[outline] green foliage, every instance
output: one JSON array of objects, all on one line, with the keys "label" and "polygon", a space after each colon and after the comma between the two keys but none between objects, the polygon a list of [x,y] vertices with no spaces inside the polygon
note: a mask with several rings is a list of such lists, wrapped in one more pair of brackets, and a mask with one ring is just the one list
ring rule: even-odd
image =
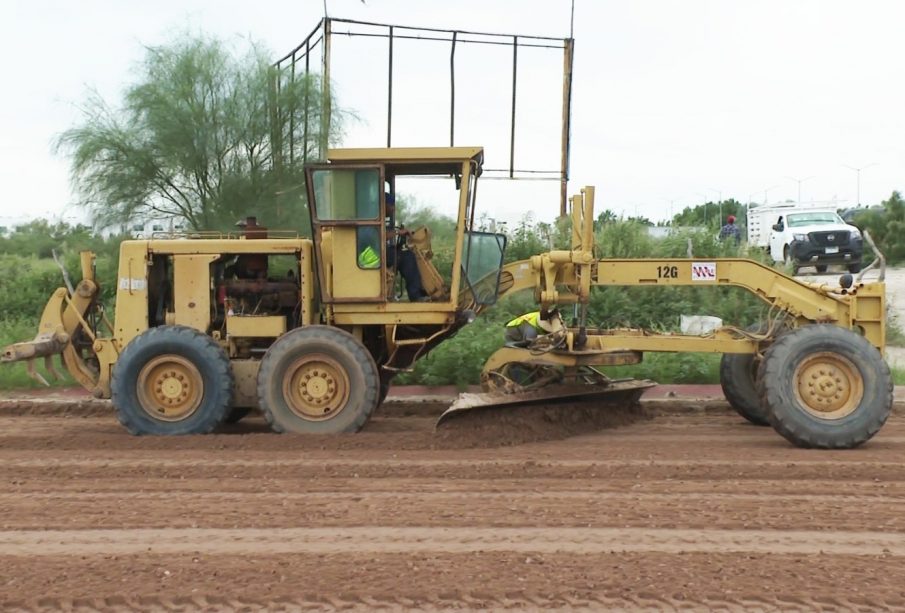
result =
[{"label": "green foliage", "polygon": [[685,384],[712,384],[719,383],[719,371],[720,355],[703,353],[661,353],[649,352],[644,355],[643,363],[637,365],[614,367],[602,369],[608,376],[615,378],[630,377],[641,379],[649,379],[662,383]]},{"label": "green foliage", "polygon": [[[710,230],[717,230],[725,223],[728,216],[732,215],[736,217],[736,223],[741,229],[744,237],[744,225],[748,207],[733,199],[717,202],[709,202],[692,207],[685,207],[682,212],[673,217],[671,226],[687,226],[704,227]],[[722,219],[719,215],[722,210]]]},{"label": "green foliage", "polygon": [[[227,229],[243,215],[256,214],[265,225],[288,227],[307,226],[301,160],[316,156],[321,111],[320,83],[316,77],[288,79],[275,73],[265,51],[253,45],[244,55],[237,55],[221,41],[200,37],[184,37],[168,46],[148,48],[135,82],[127,87],[121,107],[115,108],[93,93],[82,106],[82,123],[59,136],[57,148],[71,154],[73,177],[83,205],[89,208],[102,228],[136,219],[175,217],[184,219],[192,229]],[[333,136],[338,136],[339,122],[334,122]],[[334,107],[332,118],[344,115]],[[296,150],[287,150],[291,139]]]},{"label": "green foliage", "polygon": [[514,230],[507,235],[506,262],[523,260],[537,254],[549,251],[552,238],[550,234],[551,226],[547,225],[541,229],[534,224],[530,215],[525,215]]},{"label": "green foliage", "polygon": [[[41,220],[20,226],[0,238],[0,294],[3,298],[3,310],[0,314],[0,347],[34,338],[37,332],[37,325],[47,300],[56,289],[64,285],[61,271],[51,258],[51,250],[56,249],[73,283],[77,283],[81,278],[79,250],[91,249],[98,255],[96,270],[101,289],[101,299],[111,308],[115,297],[115,287],[113,281],[116,277],[120,237],[104,239],[93,234],[85,226],[71,226],[62,223],[51,225]],[[0,365],[0,389],[26,388],[41,386],[27,376],[25,363]],[[56,357],[57,370],[64,377],[51,385],[73,385],[74,381],[68,376]],[[44,370],[39,363],[38,370]]]},{"label": "green foliage", "polygon": [[402,374],[395,379],[396,384],[455,385],[461,388],[467,385],[478,383],[484,363],[491,354],[503,345],[503,328],[506,322],[526,312],[536,309],[531,296],[526,293],[508,297],[483,313],[476,321],[459,331],[454,338],[441,344],[426,357],[417,362],[413,372]]},{"label": "green foliage", "polygon": [[897,368],[892,368],[891,371],[893,376],[893,380],[895,385],[905,385],[905,369]]},{"label": "green foliage", "polygon": [[882,208],[870,208],[857,213],[854,219],[854,224],[863,230],[867,229],[879,248],[883,253],[889,263],[896,263],[905,261],[905,203],[899,191],[894,191],[889,198],[882,203]]}]

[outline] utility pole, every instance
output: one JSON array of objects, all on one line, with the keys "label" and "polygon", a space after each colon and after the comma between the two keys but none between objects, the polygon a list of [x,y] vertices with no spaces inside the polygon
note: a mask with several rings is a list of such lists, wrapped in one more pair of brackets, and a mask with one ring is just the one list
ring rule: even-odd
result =
[{"label": "utility pole", "polygon": [[811,176],[804,178],[798,178],[790,176],[785,177],[789,179],[797,182],[798,186],[798,194],[797,203],[800,204],[801,202],[801,184],[806,181],[815,177]]},{"label": "utility pole", "polygon": [[717,192],[719,200],[718,202],[719,220],[719,225],[724,223],[723,217],[722,204],[722,191],[718,189],[712,188],[708,188],[710,191]]},{"label": "utility pole", "polygon": [[705,191],[696,193],[704,198],[704,222],[705,228],[707,225],[707,211],[708,207],[707,207],[709,196]]},{"label": "utility pole", "polygon": [[667,220],[670,226],[672,222],[674,214],[674,204],[676,199],[671,199],[663,198],[662,200],[669,203],[668,216]]},{"label": "utility pole", "polygon": [[843,166],[852,170],[855,171],[857,176],[856,197],[857,201],[856,204],[859,208],[861,204],[860,197],[860,172],[865,169],[877,165],[876,163],[872,163],[865,166],[859,167],[858,168],[846,165]]}]

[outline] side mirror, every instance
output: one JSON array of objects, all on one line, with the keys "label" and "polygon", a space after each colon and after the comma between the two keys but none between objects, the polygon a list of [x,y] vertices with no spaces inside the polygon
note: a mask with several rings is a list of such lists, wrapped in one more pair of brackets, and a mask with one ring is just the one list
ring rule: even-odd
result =
[{"label": "side mirror", "polygon": [[777,223],[772,226],[772,229],[775,231],[780,232],[784,229],[783,228],[782,224]]}]

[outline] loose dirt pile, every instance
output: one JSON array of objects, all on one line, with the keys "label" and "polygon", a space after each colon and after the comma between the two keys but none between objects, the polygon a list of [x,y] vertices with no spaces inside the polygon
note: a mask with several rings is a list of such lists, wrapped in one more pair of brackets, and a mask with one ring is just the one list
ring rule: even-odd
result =
[{"label": "loose dirt pile", "polygon": [[637,403],[626,405],[574,403],[559,403],[543,406],[519,406],[477,409],[465,412],[442,423],[437,429],[434,447],[442,448],[497,447],[560,439],[623,426],[650,418],[652,414]]}]

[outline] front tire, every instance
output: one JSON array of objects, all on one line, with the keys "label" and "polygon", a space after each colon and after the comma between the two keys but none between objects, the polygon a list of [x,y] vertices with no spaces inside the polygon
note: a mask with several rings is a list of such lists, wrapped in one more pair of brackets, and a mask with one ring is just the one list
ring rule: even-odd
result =
[{"label": "front tire", "polygon": [[788,247],[785,247],[784,252],[784,262],[787,268],[791,269],[792,275],[797,275],[799,272],[799,267],[792,256]]},{"label": "front tire", "polygon": [[778,433],[797,446],[807,448],[840,449],[853,448],[869,440],[884,424],[890,413],[893,400],[893,383],[889,368],[877,349],[861,336],[852,331],[834,325],[814,324],[791,331],[776,340],[765,353],[758,375],[758,389],[771,424]]},{"label": "front tire", "polygon": [[373,358],[364,345],[348,332],[332,327],[316,325],[296,329],[282,336],[269,348],[262,361],[257,380],[258,396],[262,412],[274,431],[313,434],[328,434],[356,432],[362,428],[377,406],[381,388],[378,370]]},{"label": "front tire", "polygon": [[158,326],[144,332],[128,343],[113,367],[111,387],[112,399],[120,423],[133,435],[171,435],[202,434],[211,432],[224,420],[232,404],[233,378],[228,356],[212,338],[192,328],[181,326]]},{"label": "front tire", "polygon": [[723,393],[729,403],[738,414],[751,423],[760,426],[766,426],[770,424],[757,391],[755,382],[758,363],[753,354],[723,354],[720,364],[720,382]]}]

